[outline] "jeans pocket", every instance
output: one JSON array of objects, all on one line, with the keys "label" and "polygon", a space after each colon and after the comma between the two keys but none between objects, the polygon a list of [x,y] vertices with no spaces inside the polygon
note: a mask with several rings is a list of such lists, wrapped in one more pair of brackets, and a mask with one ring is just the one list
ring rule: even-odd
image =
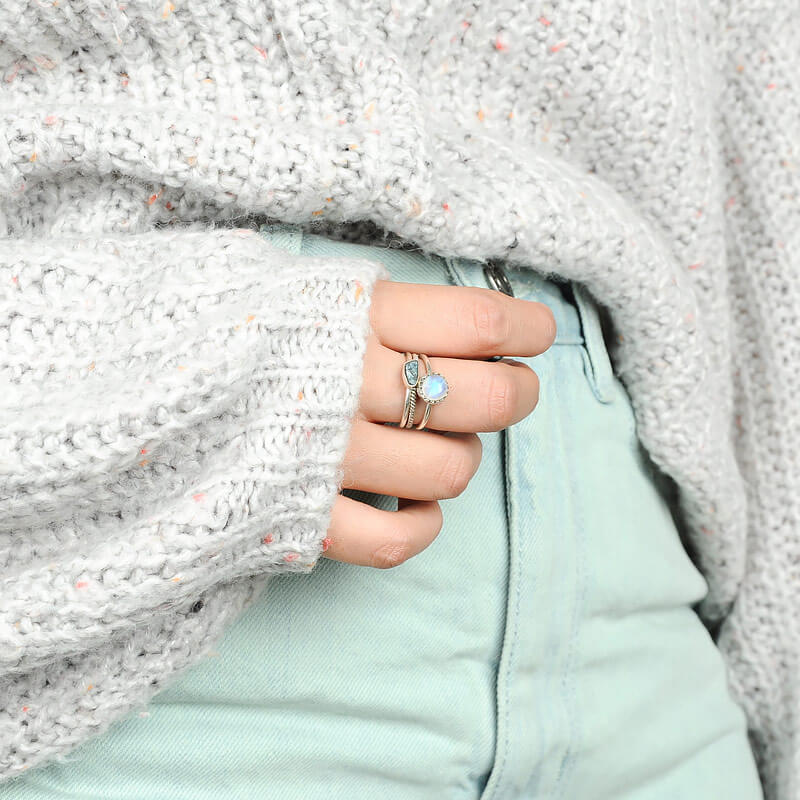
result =
[{"label": "jeans pocket", "polygon": [[579,283],[572,281],[570,285],[580,320],[584,344],[582,348],[585,373],[596,399],[604,404],[613,402],[615,390],[615,377],[604,339],[599,312],[595,301],[587,290]]}]

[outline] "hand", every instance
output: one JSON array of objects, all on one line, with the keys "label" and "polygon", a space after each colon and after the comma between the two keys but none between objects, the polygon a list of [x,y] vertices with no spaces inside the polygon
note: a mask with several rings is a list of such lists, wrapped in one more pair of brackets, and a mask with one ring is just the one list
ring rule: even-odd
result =
[{"label": "hand", "polygon": [[[494,355],[536,356],[548,349],[555,339],[556,327],[551,309],[542,303],[510,297],[493,289],[462,286],[445,286],[377,280],[369,312],[372,330],[367,343],[359,404],[344,462],[344,487],[398,497],[398,512],[386,511],[339,494],[334,503],[325,557],[380,569],[396,566],[425,549],[441,531],[442,515],[438,500],[459,495],[476,472],[482,455],[482,443],[476,431],[498,431],[526,417],[538,404],[539,382],[536,374],[527,364],[511,359],[484,361]],[[432,407],[427,427],[420,431],[398,427],[404,407],[404,386],[401,375],[405,351],[428,354],[433,370],[445,376],[451,389],[445,401]],[[416,422],[420,422],[426,403],[417,399]]]}]

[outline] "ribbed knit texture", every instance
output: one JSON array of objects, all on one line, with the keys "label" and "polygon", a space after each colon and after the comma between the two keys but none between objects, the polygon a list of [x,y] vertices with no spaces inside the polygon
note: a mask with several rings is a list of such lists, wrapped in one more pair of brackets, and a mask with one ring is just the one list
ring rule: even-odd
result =
[{"label": "ribbed knit texture", "polygon": [[800,295],[797,143],[800,139],[800,17],[792,2],[673,3],[665,0],[520,2],[161,0],[6,1],[0,10],[0,370],[0,542],[2,546],[0,774],[5,777],[69,749],[149,697],[169,675],[198,659],[268,571],[309,568],[319,552],[355,397],[375,264],[279,256],[259,239],[230,229],[268,218],[329,226],[362,221],[439,254],[501,259],[584,282],[611,314],[611,356],[634,402],[641,441],[679,490],[676,512],[688,549],[710,583],[699,611],[726,657],[735,698],[745,707],[768,800],[800,796],[800,411]]}]

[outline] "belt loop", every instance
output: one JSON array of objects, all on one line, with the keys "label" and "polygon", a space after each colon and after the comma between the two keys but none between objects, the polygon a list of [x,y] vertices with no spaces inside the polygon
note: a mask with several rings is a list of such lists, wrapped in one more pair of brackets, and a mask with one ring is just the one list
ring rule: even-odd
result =
[{"label": "belt loop", "polygon": [[587,360],[586,367],[593,391],[599,401],[605,403],[612,402],[614,395],[614,385],[615,377],[604,339],[600,318],[596,304],[593,298],[585,288],[573,280],[571,283],[576,304],[580,318]]},{"label": "belt loop", "polygon": [[466,276],[460,267],[459,259],[450,256],[440,257],[451,282],[455,285],[467,286],[469,284]]}]

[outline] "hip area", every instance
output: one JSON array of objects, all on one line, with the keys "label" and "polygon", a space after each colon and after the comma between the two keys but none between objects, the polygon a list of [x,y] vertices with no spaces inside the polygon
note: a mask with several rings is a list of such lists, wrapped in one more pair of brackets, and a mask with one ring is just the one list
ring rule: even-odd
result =
[{"label": "hip area", "polygon": [[[686,610],[706,594],[707,584],[686,553],[659,485],[663,480],[637,438],[635,415],[626,390],[614,373],[606,347],[599,308],[582,284],[548,277],[534,267],[494,263],[509,294],[550,306],[558,325],[555,341],[548,350],[534,358],[507,354],[528,364],[539,375],[539,402],[530,415],[501,432],[480,433],[484,448],[483,462],[463,495],[442,501],[445,529],[477,519],[472,508],[486,494],[502,498],[504,523],[482,532],[485,546],[504,547],[514,538],[514,525],[520,530],[519,564],[527,572],[522,580],[540,588],[549,582],[556,609],[580,597],[572,611],[576,619],[596,619],[606,625],[609,617],[674,608]],[[262,233],[278,245],[314,257],[364,257],[385,264],[393,281],[498,289],[485,263],[463,258],[443,257],[416,249],[347,242],[304,231],[295,225],[262,227]],[[345,489],[345,493],[383,508],[396,508],[396,498]],[[507,580],[508,572],[501,570],[492,579]]]},{"label": "hip area", "polygon": [[[731,698],[723,658],[692,608],[707,592],[707,583],[686,552],[662,488],[666,484],[638,439],[634,409],[608,355],[599,307],[581,284],[546,277],[532,266],[495,265],[503,280],[492,279],[483,263],[462,258],[445,258],[418,251],[333,243],[310,236],[303,252],[360,254],[383,261],[395,281],[508,289],[515,297],[547,304],[557,319],[555,344],[537,357],[521,357],[540,377],[539,403],[530,415],[501,432],[481,433],[485,453],[478,472],[461,496],[441,502],[445,525],[436,541],[408,571],[427,575],[428,603],[457,617],[459,607],[469,610],[470,623],[456,625],[456,633],[470,633],[487,663],[494,665],[495,711],[483,711],[494,720],[493,750],[479,750],[481,797],[564,797],[653,798],[723,796],[757,800],[761,795],[743,713]],[[354,493],[360,500],[393,509],[395,498]],[[453,652],[463,652],[464,641],[452,634]]]},{"label": "hip area", "polygon": [[[608,587],[608,603],[596,592],[596,610],[622,612],[624,598],[628,596],[631,610],[690,605],[705,596],[706,583],[684,550],[666,502],[658,486],[662,478],[638,440],[635,416],[628,394],[616,376],[606,348],[599,307],[581,283],[548,277],[534,267],[496,263],[492,265],[512,296],[546,304],[552,311],[558,327],[554,343],[546,352],[534,357],[506,354],[528,364],[539,376],[539,401],[531,414],[503,431],[479,434],[499,460],[493,470],[488,462],[479,469],[463,496],[444,500],[443,513],[453,518],[483,492],[504,495],[506,523],[541,528],[543,537],[574,537],[575,554],[580,552],[598,568],[594,588]],[[417,249],[348,242],[305,231],[298,226],[281,224],[263,227],[261,233],[280,246],[308,256],[362,258],[383,262],[394,281],[433,285],[472,286],[498,291],[498,281],[488,274],[485,263],[463,258],[443,257]],[[396,498],[353,491],[352,495],[376,505],[396,508]]]},{"label": "hip area", "polygon": [[[632,406],[607,357],[597,307],[581,286],[547,279],[535,270],[504,265],[503,270],[515,296],[549,304],[559,326],[556,341],[545,353],[524,360],[540,377],[539,403],[530,415],[500,432],[479,433],[483,446],[481,465],[461,495],[442,501],[443,529],[425,550],[392,570],[376,570],[323,558],[309,575],[272,576],[263,591],[226,632],[212,655],[156,694],[145,715],[135,714],[80,749],[69,762],[33,770],[14,785],[14,799],[163,797],[214,800],[220,797],[355,800],[378,797],[394,800],[484,800],[580,797],[621,800],[723,797],[727,800],[761,800],[743,714],[728,692],[722,657],[690,606],[704,596],[707,586],[684,550],[652,465],[638,442]],[[384,263],[394,281],[493,288],[480,262],[331,239],[290,226],[272,226],[261,231],[277,246],[315,257],[364,257]],[[393,511],[396,497],[343,490],[360,501]]]}]

